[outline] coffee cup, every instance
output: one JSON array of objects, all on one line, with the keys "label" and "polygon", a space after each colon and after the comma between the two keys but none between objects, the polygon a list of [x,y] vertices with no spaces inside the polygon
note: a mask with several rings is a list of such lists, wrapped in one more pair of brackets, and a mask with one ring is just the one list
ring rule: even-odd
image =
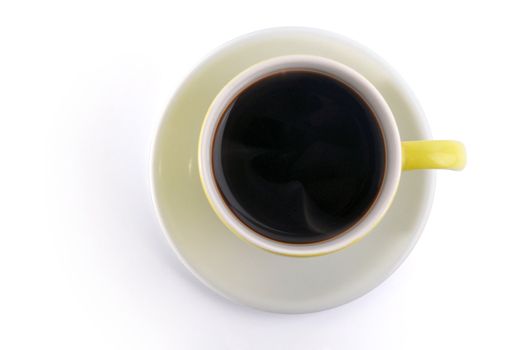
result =
[{"label": "coffee cup", "polygon": [[384,216],[394,199],[403,171],[434,169],[461,170],[466,164],[465,148],[460,142],[447,140],[414,140],[402,141],[394,116],[385,99],[367,79],[353,68],[333,60],[318,56],[306,55],[289,55],[272,58],[255,64],[240,73],[223,87],[210,106],[200,131],[198,161],[201,183],[209,203],[218,217],[234,234],[257,247],[273,253],[295,257],[311,257],[336,252],[349,246],[371,232]]}]

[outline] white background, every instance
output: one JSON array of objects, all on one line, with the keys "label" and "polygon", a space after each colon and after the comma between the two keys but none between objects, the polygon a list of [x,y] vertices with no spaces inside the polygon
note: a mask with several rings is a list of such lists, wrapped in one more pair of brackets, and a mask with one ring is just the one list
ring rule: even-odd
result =
[{"label": "white background", "polygon": [[[437,1],[233,1],[52,1],[0,1],[0,349],[454,349],[521,349],[523,345],[523,300],[522,157],[523,12],[516,1]],[[440,172],[432,214],[417,247],[399,270],[381,286],[360,299],[337,309],[306,315],[283,315],[266,313],[239,306],[211,293],[190,275],[170,249],[155,218],[148,184],[149,154],[155,128],[173,92],[190,70],[215,47],[245,32],[280,25],[312,26],[341,33],[371,48],[398,70],[415,92],[429,118],[435,138],[456,138],[468,146],[469,164],[463,173]]]}]

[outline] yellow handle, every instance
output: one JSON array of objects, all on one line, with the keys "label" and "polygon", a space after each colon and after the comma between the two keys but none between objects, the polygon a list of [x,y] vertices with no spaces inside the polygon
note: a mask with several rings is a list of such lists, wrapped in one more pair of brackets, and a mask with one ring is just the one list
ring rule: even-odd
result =
[{"label": "yellow handle", "polygon": [[423,140],[419,141],[408,141],[402,142],[402,170],[429,169],[441,169],[460,170],[464,168],[466,163],[466,153],[464,145],[458,141],[438,140]]}]

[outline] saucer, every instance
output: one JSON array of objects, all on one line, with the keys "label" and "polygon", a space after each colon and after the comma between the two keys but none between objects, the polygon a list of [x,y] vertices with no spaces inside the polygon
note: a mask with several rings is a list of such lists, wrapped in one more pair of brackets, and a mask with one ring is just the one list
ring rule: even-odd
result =
[{"label": "saucer", "polygon": [[159,216],[171,245],[188,268],[207,286],[230,300],[268,311],[284,313],[301,313],[318,311],[342,305],[366,293],[380,284],[401,264],[418,240],[430,211],[435,185],[435,174],[429,171],[403,172],[396,197],[385,217],[374,230],[356,243],[337,253],[311,258],[295,258],[277,255],[261,250],[238,238],[225,227],[214,213],[204,194],[199,177],[197,161],[198,136],[204,117],[211,102],[223,86],[236,75],[253,64],[272,57],[291,54],[306,54],[323,56],[343,63],[355,69],[373,83],[387,101],[396,119],[402,140],[426,139],[431,138],[428,125],[418,104],[409,89],[390,67],[366,48],[335,34],[311,29],[297,28],[278,28],[249,34],[226,44],[214,52],[187,77],[172,100],[159,127],[153,157],[153,191]]}]

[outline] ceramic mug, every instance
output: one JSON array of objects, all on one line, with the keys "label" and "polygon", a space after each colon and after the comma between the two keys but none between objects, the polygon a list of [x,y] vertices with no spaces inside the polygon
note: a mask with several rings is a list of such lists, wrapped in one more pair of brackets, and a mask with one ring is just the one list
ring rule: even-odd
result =
[{"label": "ceramic mug", "polygon": [[[327,58],[308,55],[287,55],[260,62],[244,70],[223,87],[210,106],[201,128],[198,153],[198,162],[201,182],[209,203],[220,220],[237,236],[260,248],[273,253],[296,257],[317,256],[334,252],[345,248],[370,232],[384,216],[391,204],[399,185],[402,171],[421,169],[443,169],[460,170],[465,166],[466,158],[464,146],[460,142],[443,140],[429,140],[401,141],[397,125],[394,116],[382,95],[368,80],[351,67]],[[354,90],[372,110],[379,124],[384,141],[386,162],[381,189],[372,205],[358,222],[333,238],[315,243],[299,244],[276,241],[258,233],[239,219],[229,207],[223,198],[214,175],[212,165],[214,136],[222,116],[234,97],[255,82],[275,73],[290,70],[304,70],[318,72],[335,78]]]}]

